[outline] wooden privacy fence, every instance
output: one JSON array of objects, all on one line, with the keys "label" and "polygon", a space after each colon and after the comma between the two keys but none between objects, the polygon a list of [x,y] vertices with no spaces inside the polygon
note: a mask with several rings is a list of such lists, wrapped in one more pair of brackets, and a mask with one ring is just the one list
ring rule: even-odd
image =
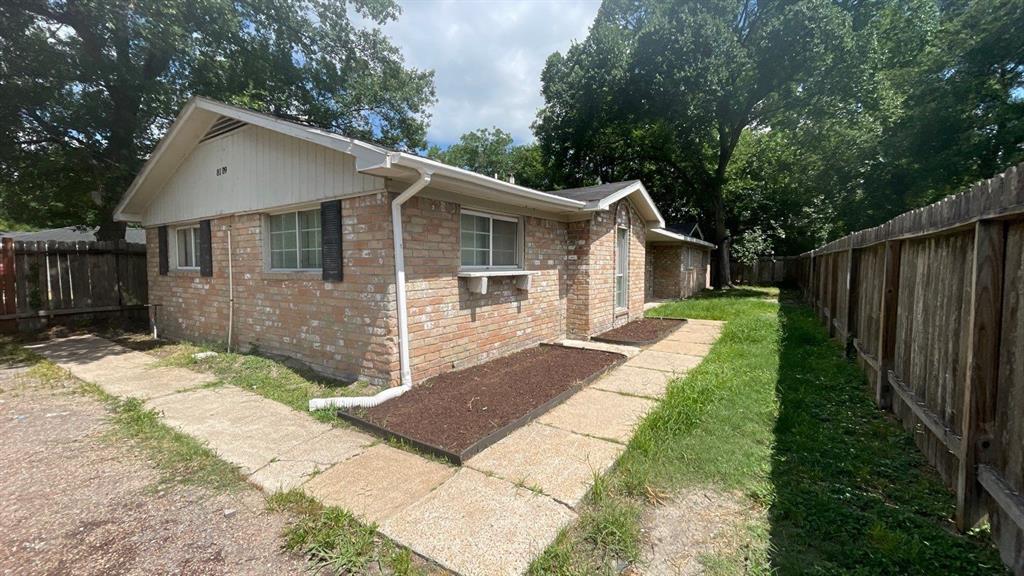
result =
[{"label": "wooden privacy fence", "polygon": [[94,315],[143,309],[147,301],[146,255],[145,245],[123,242],[22,242],[7,238],[0,240],[0,329],[35,329],[52,317],[90,314]]},{"label": "wooden privacy fence", "polygon": [[895,413],[957,496],[956,524],[962,530],[972,527],[987,514],[1002,558],[1019,575],[1024,573],[1024,314],[1024,167],[1023,163],[960,194],[904,214],[880,226],[850,235],[801,256],[796,271],[801,288],[833,335],[846,344],[867,372],[878,405]]},{"label": "wooden privacy fence", "polygon": [[763,258],[750,264],[734,261],[730,262],[730,275],[733,283],[752,284],[796,284],[799,276],[799,269],[802,259],[798,256],[785,256],[781,257]]}]

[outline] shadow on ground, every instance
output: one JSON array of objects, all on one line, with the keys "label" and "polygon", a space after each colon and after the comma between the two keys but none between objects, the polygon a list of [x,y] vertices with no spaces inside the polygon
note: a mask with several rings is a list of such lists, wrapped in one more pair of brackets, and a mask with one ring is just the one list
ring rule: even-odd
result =
[{"label": "shadow on ground", "polygon": [[779,313],[781,333],[779,370],[776,391],[779,408],[771,466],[771,482],[774,492],[769,511],[771,565],[781,574],[1006,574],[984,531],[966,536],[956,533],[953,526],[954,498],[900,426],[871,403],[861,370],[842,356],[840,345],[828,340],[823,328],[809,308],[794,301],[794,293],[784,293]]}]

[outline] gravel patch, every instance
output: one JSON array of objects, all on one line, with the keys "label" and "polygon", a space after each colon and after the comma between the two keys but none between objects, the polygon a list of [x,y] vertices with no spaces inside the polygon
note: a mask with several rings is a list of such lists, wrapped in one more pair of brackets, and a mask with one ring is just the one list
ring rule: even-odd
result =
[{"label": "gravel patch", "polygon": [[0,496],[0,562],[4,574],[218,574],[296,574],[305,569],[302,557],[281,551],[280,533],[290,519],[287,514],[266,511],[264,497],[252,488],[223,494],[200,487],[158,484],[160,474],[128,445],[108,441],[104,436],[110,429],[106,407],[94,399],[60,386],[41,385],[19,371],[0,367]]}]

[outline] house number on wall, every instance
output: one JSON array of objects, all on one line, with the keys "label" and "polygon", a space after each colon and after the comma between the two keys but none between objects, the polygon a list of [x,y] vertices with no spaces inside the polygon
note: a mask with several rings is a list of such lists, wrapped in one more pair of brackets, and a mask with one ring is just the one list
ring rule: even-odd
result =
[{"label": "house number on wall", "polygon": [[219,167],[216,171],[216,175],[219,176],[226,174],[228,170],[227,166]]}]

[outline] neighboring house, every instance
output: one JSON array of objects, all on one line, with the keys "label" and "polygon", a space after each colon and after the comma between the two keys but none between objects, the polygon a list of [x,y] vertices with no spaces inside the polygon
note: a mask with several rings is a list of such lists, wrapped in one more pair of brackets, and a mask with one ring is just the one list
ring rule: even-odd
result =
[{"label": "neighboring house", "polygon": [[[711,252],[716,246],[697,238],[663,229],[649,231],[647,235],[646,255],[647,261],[647,299],[668,299],[687,298],[708,287],[710,283],[710,266]],[[689,230],[699,232],[699,228],[694,224]]]},{"label": "neighboring house", "polygon": [[[96,241],[96,232],[98,228],[78,227],[68,227],[33,231],[29,232],[0,232],[0,238],[10,238],[16,241],[52,241],[63,242]],[[125,240],[130,243],[146,243],[146,231],[140,228],[127,228],[125,236]]]},{"label": "neighboring house", "polygon": [[172,338],[221,342],[294,357],[325,373],[388,385],[407,384],[540,343],[570,337],[586,338],[643,315],[648,232],[665,223],[640,181],[555,192],[541,192],[401,152],[198,97],[188,103],[124,196],[114,217],[145,226],[148,241],[150,302],[159,332]]}]

